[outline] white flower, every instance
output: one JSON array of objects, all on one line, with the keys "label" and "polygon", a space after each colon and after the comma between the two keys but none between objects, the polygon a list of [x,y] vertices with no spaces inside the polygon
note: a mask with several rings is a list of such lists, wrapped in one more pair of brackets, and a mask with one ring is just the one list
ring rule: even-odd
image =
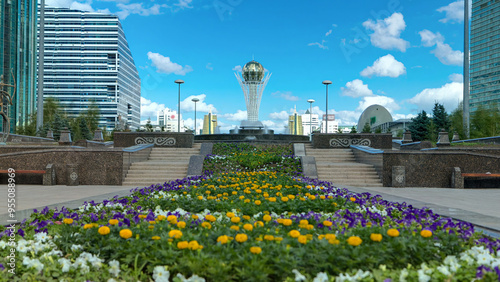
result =
[{"label": "white flower", "polygon": [[58,261],[59,263],[62,267],[62,272],[64,273],[69,271],[71,266],[71,261],[68,259],[64,258],[60,258]]},{"label": "white flower", "polygon": [[180,279],[181,282],[205,282],[205,279],[200,277],[196,275],[191,276],[189,279],[186,279],[185,276],[179,273],[178,273],[176,277]]},{"label": "white flower", "polygon": [[71,251],[75,252],[79,250],[82,250],[83,248],[83,246],[79,245],[75,245],[74,243],[71,247]]},{"label": "white flower", "polygon": [[109,262],[109,270],[108,268],[109,273],[116,277],[118,277],[118,275],[120,272],[120,265],[118,261],[114,260],[113,260]]},{"label": "white flower", "polygon": [[371,273],[368,271],[362,271],[360,268],[356,273],[354,277],[352,277],[356,280],[361,280],[363,279],[371,276]]},{"label": "white flower", "polygon": [[425,274],[425,270],[423,269],[421,269],[417,271],[418,275],[418,281],[421,282],[426,282],[430,281],[431,277],[429,275]]},{"label": "white flower", "polygon": [[117,282],[115,279],[111,278],[110,278],[106,281],[109,282]]},{"label": "white flower", "polygon": [[26,256],[25,256],[23,260],[23,265],[25,265],[29,268],[34,268],[38,271],[41,271],[44,267],[44,265],[37,259],[32,259]]},{"label": "white flower", "polygon": [[43,242],[47,240],[49,238],[47,234],[48,233],[42,232],[38,233],[34,235],[35,240],[39,242]]},{"label": "white flower", "polygon": [[306,281],[306,277],[299,272],[298,270],[294,269],[293,268],[292,273],[296,274],[295,275],[295,281]]},{"label": "white flower", "polygon": [[154,269],[153,273],[153,277],[154,281],[159,282],[168,282],[169,280],[170,273],[169,272],[166,268],[165,266],[156,266]]},{"label": "white flower", "polygon": [[493,257],[488,253],[480,253],[482,254],[478,254],[477,259],[477,263],[481,265],[490,265],[490,264],[493,259]]},{"label": "white flower", "polygon": [[497,259],[493,259],[491,263],[491,267],[493,268],[498,267],[500,267],[500,258],[495,258]]},{"label": "white flower", "polygon": [[3,249],[7,246],[7,243],[4,241],[0,241],[0,248]]},{"label": "white flower", "polygon": [[316,276],[313,280],[313,282],[326,282],[330,281],[328,280],[328,276],[325,272],[321,272],[316,275]]},{"label": "white flower", "polygon": [[400,274],[399,281],[402,282],[406,282],[406,278],[407,278],[409,273],[407,269],[406,268],[402,270]]},{"label": "white flower", "polygon": [[474,263],[474,259],[470,256],[469,256],[467,252],[466,252],[462,253],[462,254],[460,258],[460,260],[467,262],[467,263],[469,266],[473,264]]},{"label": "white flower", "polygon": [[450,276],[451,274],[446,265],[441,265],[437,267],[437,270],[446,276]]}]

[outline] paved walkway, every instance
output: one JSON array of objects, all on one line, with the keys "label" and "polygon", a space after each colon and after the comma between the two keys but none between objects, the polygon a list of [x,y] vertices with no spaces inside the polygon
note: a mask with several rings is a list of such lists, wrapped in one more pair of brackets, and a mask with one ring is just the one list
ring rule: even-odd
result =
[{"label": "paved walkway", "polygon": [[[500,236],[500,189],[460,189],[438,188],[417,188],[361,187],[345,187],[352,191],[359,193],[367,192],[381,195],[385,200],[401,202],[405,202],[419,208],[428,207],[438,214],[473,223],[477,226],[484,228],[485,233],[498,237]],[[92,186],[88,185],[76,186],[70,186],[60,185],[56,186],[26,185],[16,185],[16,220],[21,221],[32,213],[33,209],[42,210],[46,205],[50,208],[65,206],[71,208],[76,208],[80,206],[86,201],[101,201],[116,195],[121,196],[127,195],[136,186]],[[0,224],[5,225],[9,219],[7,211],[7,185],[0,185],[0,198],[4,199],[0,206]]]}]

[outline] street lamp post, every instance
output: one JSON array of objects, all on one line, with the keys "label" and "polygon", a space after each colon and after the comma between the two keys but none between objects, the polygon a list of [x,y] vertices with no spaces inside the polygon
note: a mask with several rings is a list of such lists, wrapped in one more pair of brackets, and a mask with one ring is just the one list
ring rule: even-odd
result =
[{"label": "street lamp post", "polygon": [[326,122],[325,133],[328,133],[328,85],[332,84],[332,81],[328,80],[325,80],[322,82],[325,86],[326,84]]},{"label": "street lamp post", "polygon": [[176,82],[179,86],[178,91],[178,132],[180,132],[180,85],[184,83],[184,81],[179,79],[174,81]]},{"label": "street lamp post", "polygon": [[314,99],[310,99],[306,101],[309,103],[310,103],[310,136],[312,136],[312,103],[316,102],[315,101]]},{"label": "street lamp post", "polygon": [[193,98],[192,100],[195,104],[195,115],[194,122],[195,134],[195,136],[197,131],[196,122],[196,103],[200,100],[197,98]]}]

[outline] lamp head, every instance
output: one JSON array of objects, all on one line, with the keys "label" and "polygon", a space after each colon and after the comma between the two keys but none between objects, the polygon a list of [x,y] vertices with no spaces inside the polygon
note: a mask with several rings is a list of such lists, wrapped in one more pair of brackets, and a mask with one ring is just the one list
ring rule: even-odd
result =
[{"label": "lamp head", "polygon": [[332,84],[332,81],[328,80],[324,80],[322,83],[326,85]]},{"label": "lamp head", "polygon": [[176,80],[175,79],[175,83],[179,84],[179,85],[184,83],[184,81],[180,79]]}]

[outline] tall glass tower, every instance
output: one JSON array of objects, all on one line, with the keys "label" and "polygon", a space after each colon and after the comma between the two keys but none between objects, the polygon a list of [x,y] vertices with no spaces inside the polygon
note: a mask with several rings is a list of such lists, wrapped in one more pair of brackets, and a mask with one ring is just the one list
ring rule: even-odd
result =
[{"label": "tall glass tower", "polygon": [[500,107],[500,1],[496,0],[472,0],[472,7],[471,34],[470,48],[471,60],[470,71],[470,96],[469,105],[471,114],[481,105],[487,107],[495,104]]},{"label": "tall glass tower", "polygon": [[86,112],[91,104],[95,103],[100,109],[99,127],[109,130],[116,128],[128,128],[133,130],[140,127],[140,96],[141,92],[140,79],[123,30],[120,22],[117,16],[99,13],[59,8],[53,8],[45,7],[44,42],[44,99],[53,98],[58,102],[64,112],[71,118]]},{"label": "tall glass tower", "polygon": [[[4,86],[0,90],[12,96],[12,105],[0,97],[0,106],[10,119],[10,132],[13,133],[16,126],[28,125],[29,117],[34,112],[36,103],[35,99],[36,45],[37,1],[29,0],[0,0],[0,84],[16,86],[14,94],[14,87],[8,87]],[[7,125],[2,122],[0,117],[0,132],[3,132]]]}]

